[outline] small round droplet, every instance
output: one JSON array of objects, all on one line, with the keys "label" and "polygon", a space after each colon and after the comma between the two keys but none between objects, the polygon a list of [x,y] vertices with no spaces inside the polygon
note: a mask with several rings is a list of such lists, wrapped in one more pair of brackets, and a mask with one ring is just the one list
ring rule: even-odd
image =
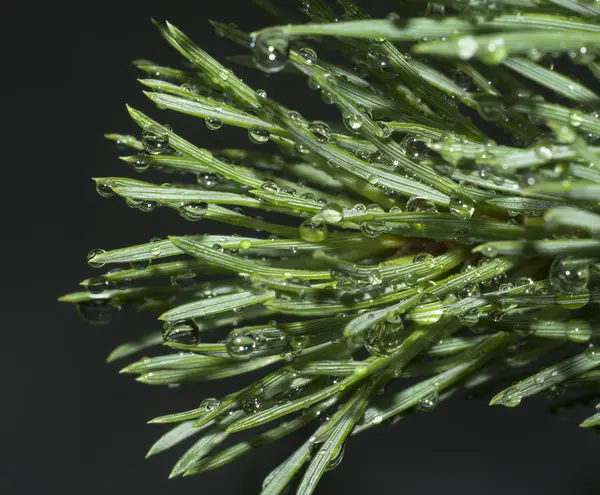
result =
[{"label": "small round droplet", "polygon": [[154,201],[146,200],[141,200],[137,206],[137,207],[140,211],[149,213],[155,210],[158,204]]},{"label": "small round droplet", "polygon": [[576,343],[584,343],[590,340],[592,336],[592,330],[590,325],[585,320],[578,319],[567,322],[566,327],[566,335],[569,340]]},{"label": "small round droplet", "polygon": [[406,156],[414,160],[419,161],[423,160],[430,152],[429,148],[425,142],[414,137],[410,135],[408,135],[402,140],[401,145],[405,152]]},{"label": "small round droplet", "polygon": [[475,210],[474,203],[472,200],[463,198],[451,197],[449,204],[449,209],[451,214],[461,219],[466,220],[472,217]]},{"label": "small round droplet", "polygon": [[299,0],[297,3],[298,10],[304,14],[308,14],[311,9],[311,2],[308,0]]},{"label": "small round droplet", "polygon": [[534,152],[537,157],[544,163],[550,161],[553,157],[553,153],[551,148],[549,144],[539,143],[534,146]]},{"label": "small round droplet", "polygon": [[483,51],[480,56],[481,61],[489,65],[497,65],[503,62],[508,55],[508,51],[504,43],[504,38],[497,38],[488,42],[488,43]]},{"label": "small round droplet", "polygon": [[331,132],[329,125],[322,121],[314,121],[309,125],[308,130],[312,132],[315,136],[319,142],[324,143],[328,142],[330,138]]},{"label": "small round droplet", "polygon": [[307,348],[310,343],[310,337],[307,335],[301,335],[297,336],[293,336],[290,340],[289,343],[291,350],[292,348],[292,353],[297,354],[301,352],[306,348]]},{"label": "small round droplet", "polygon": [[347,129],[351,132],[355,132],[359,131],[363,124],[361,116],[356,114],[352,114],[348,113],[343,116],[343,122]]},{"label": "small round droplet", "polygon": [[585,117],[583,113],[579,110],[575,110],[569,114],[569,124],[573,127],[580,127],[583,122]]},{"label": "small round droplet", "polygon": [[256,67],[268,73],[273,73],[282,70],[288,61],[289,53],[289,43],[288,39],[281,31],[275,30],[266,30],[253,40],[251,45],[253,60]]},{"label": "small round droplet", "polygon": [[593,361],[600,361],[600,346],[592,344],[590,344],[586,350],[585,352],[585,356],[589,359]]},{"label": "small round droplet", "polygon": [[253,128],[248,130],[248,134],[250,141],[256,144],[263,144],[268,142],[270,138],[270,133],[267,129],[257,128]]},{"label": "small round droplet", "polygon": [[469,310],[459,315],[458,316],[459,321],[464,325],[468,327],[474,327],[479,321],[479,313],[476,307]]},{"label": "small round droplet", "polygon": [[321,210],[318,215],[320,219],[327,223],[332,223],[336,224],[342,221],[344,217],[344,210],[339,204],[333,203],[327,203]]},{"label": "small round droplet", "polygon": [[430,325],[440,320],[444,312],[444,307],[442,302],[437,296],[431,295],[427,295],[422,300],[420,304],[412,309],[409,314],[414,322],[423,325]]},{"label": "small round droplet", "polygon": [[179,212],[181,216],[187,220],[192,221],[197,221],[202,219],[206,214],[208,210],[208,204],[203,202],[195,202],[191,203],[186,203],[182,204],[179,208]]},{"label": "small round droplet", "polygon": [[150,240],[150,243],[154,243],[155,245],[150,248],[150,254],[154,257],[158,257],[162,253],[162,249],[160,245],[158,243],[162,242],[162,239],[158,238],[159,237],[155,237]]},{"label": "small round droplet", "polygon": [[222,127],[223,123],[221,120],[213,118],[209,118],[205,119],[205,124],[208,129],[214,131],[219,129]]},{"label": "small round droplet", "polygon": [[416,255],[415,255],[412,262],[416,263],[423,262],[427,268],[432,268],[436,265],[435,259],[431,254],[427,253],[420,253]]},{"label": "small round droplet", "polygon": [[403,325],[402,320],[398,319],[396,323],[391,323],[386,321],[378,323],[370,327],[366,332],[364,338],[364,345],[366,350],[373,356],[387,356],[399,349],[403,341]]},{"label": "small round droplet", "polygon": [[88,292],[92,294],[100,294],[109,288],[109,283],[105,277],[93,277],[88,281],[87,288]]},{"label": "small round droplet", "polygon": [[[345,448],[345,444],[341,446],[341,447],[337,454],[330,460],[325,470],[326,471],[330,471],[334,469],[340,465],[343,459],[344,455]],[[315,442],[310,445],[309,454],[310,459],[314,459],[316,456],[320,455],[320,451],[323,445],[323,442]]]},{"label": "small round droplet", "polygon": [[148,155],[139,155],[134,161],[130,162],[130,166],[135,172],[140,173],[144,172],[149,169],[152,162],[152,158]]},{"label": "small round droplet", "polygon": [[386,232],[388,229],[386,222],[382,220],[373,220],[360,223],[360,229],[361,233],[367,237],[371,238],[375,238]]},{"label": "small round droplet", "polygon": [[413,196],[407,201],[405,211],[408,212],[425,213],[432,212],[437,212],[437,208],[432,201],[422,197]]},{"label": "small round droplet", "polygon": [[276,192],[275,193],[280,191],[280,189],[277,185],[273,180],[267,179],[261,185],[261,189],[272,192]]},{"label": "small round droplet", "polygon": [[327,238],[328,232],[327,226],[324,224],[315,223],[312,219],[306,219],[300,224],[299,229],[299,235],[301,239],[307,242],[322,242]]},{"label": "small round droplet", "polygon": [[200,330],[192,320],[178,322],[165,324],[162,333],[164,342],[188,345],[197,345],[200,341]]},{"label": "small round droplet", "polygon": [[425,412],[430,412],[437,408],[440,401],[438,392],[435,391],[420,400],[418,407],[419,410]]},{"label": "small round droplet", "polygon": [[317,62],[317,55],[315,51],[311,48],[305,47],[303,48],[302,48],[298,51],[299,55],[303,58],[308,65],[311,65]]},{"label": "small round droplet", "polygon": [[215,410],[221,406],[221,402],[219,399],[213,398],[207,398],[202,401],[200,405],[200,409],[203,409],[208,412],[211,412]]},{"label": "small round droplet", "polygon": [[99,195],[104,198],[109,198],[114,196],[115,194],[111,186],[107,183],[103,183],[97,182],[96,185],[96,190]]},{"label": "small round droplet", "polygon": [[567,257],[563,258],[556,258],[551,266],[549,275],[550,281],[556,291],[561,294],[575,294],[583,292],[587,289],[590,277],[590,270],[588,264],[574,258]]},{"label": "small round droplet", "polygon": [[242,408],[245,413],[249,415],[257,413],[262,410],[264,406],[262,401],[260,397],[256,395],[252,395],[245,400],[242,405]]},{"label": "small round droplet", "polygon": [[102,254],[106,252],[105,250],[101,249],[93,249],[88,253],[87,258],[88,265],[93,268],[100,268],[104,266],[106,264],[103,262],[93,261],[93,258]]},{"label": "small round droplet", "polygon": [[305,155],[311,152],[308,146],[303,143],[297,141],[294,147],[295,151],[300,155]]},{"label": "small round droplet", "polygon": [[91,300],[83,302],[77,304],[77,311],[87,322],[95,326],[101,326],[109,324],[112,321],[116,308],[111,305],[107,300]]},{"label": "small round droplet", "polygon": [[228,354],[233,358],[242,359],[249,358],[255,350],[257,345],[257,342],[254,336],[249,332],[238,330],[234,330],[227,336],[225,344]]},{"label": "small round droplet", "polygon": [[169,147],[169,133],[164,129],[158,126],[152,125],[143,130],[141,138],[142,144],[146,152],[152,155],[157,155],[166,152]]}]

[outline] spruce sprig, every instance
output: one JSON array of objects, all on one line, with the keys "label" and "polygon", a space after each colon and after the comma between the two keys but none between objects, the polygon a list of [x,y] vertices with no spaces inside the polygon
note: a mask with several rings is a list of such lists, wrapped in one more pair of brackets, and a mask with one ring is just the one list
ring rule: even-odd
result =
[{"label": "spruce sprig", "polygon": [[[204,120],[210,130],[232,125],[246,130],[253,145],[271,143],[264,152],[251,148],[206,149],[135,108],[127,108],[141,135],[106,134],[132,154],[120,158],[135,171],[177,172],[176,182],[163,184],[118,177],[95,177],[96,190],[103,197],[119,196],[131,207],[147,212],[163,206],[206,228],[194,236],[175,233],[169,237],[109,251],[93,250],[87,257],[92,268],[128,264],[82,281],[83,290],[63,296],[92,324],[106,324],[125,304],[156,313],[164,325],[117,347],[106,360],[113,361],[162,345],[172,351],[131,363],[121,370],[150,385],[168,385],[214,380],[259,371],[265,374],[241,389],[192,403],[191,409],[156,417],[150,422],[174,424],[147,452],[153,456],[195,436],[195,442],[176,464],[170,476],[186,476],[214,469],[302,428],[311,428],[304,443],[265,479],[262,494],[279,494],[302,472],[296,493],[311,494],[322,476],[340,462],[351,435],[434,408],[445,399],[460,393],[491,398],[490,404],[514,407],[530,395],[571,393],[572,401],[600,399],[600,321],[594,312],[600,299],[600,121],[598,92],[600,42],[599,7],[581,1],[555,0],[542,7],[528,0],[497,1],[490,15],[486,3],[446,0],[426,6],[407,4],[407,12],[373,20],[351,0],[339,0],[337,8],[321,0],[297,2],[309,21],[301,24],[267,0],[253,2],[275,18],[275,25],[250,33],[228,24],[211,21],[217,34],[236,43],[246,54],[231,56],[231,63],[303,79],[340,113],[338,121],[307,120],[300,112],[251,87],[170,23],[155,23],[162,37],[190,62],[186,68],[172,68],[145,59],[133,62],[143,73],[144,93],[157,107]],[[211,235],[212,221],[232,226],[229,235]],[[585,428],[600,426],[599,412],[580,423]],[[261,431],[240,442],[235,433],[259,427]]]}]

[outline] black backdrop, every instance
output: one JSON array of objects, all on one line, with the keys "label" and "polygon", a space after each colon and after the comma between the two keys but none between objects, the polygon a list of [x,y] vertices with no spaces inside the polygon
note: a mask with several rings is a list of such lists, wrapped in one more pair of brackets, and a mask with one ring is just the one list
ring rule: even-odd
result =
[{"label": "black backdrop", "polygon": [[[153,319],[124,313],[112,327],[88,327],[71,307],[55,302],[58,295],[76,289],[76,282],[92,274],[84,255],[94,247],[112,248],[147,240],[150,236],[189,232],[190,224],[165,211],[150,215],[128,209],[119,201],[97,197],[90,176],[128,174],[112,146],[101,138],[105,131],[137,132],[125,113],[125,101],[164,118],[142,95],[130,59],[145,57],[177,65],[181,57],[162,40],[150,23],[150,17],[171,20],[222,61],[225,53],[240,53],[238,48],[214,36],[207,18],[233,22],[249,30],[267,23],[248,2],[139,1],[82,2],[75,8],[68,2],[49,2],[45,7],[26,2],[8,2],[2,7],[1,112],[4,123],[2,135],[2,273],[4,278],[1,358],[3,387],[2,402],[0,483],[3,493],[124,494],[200,493],[257,494],[263,476],[288,454],[300,437],[264,449],[236,463],[201,476],[182,480],[166,480],[175,456],[169,453],[144,461],[145,451],[163,430],[144,422],[159,414],[195,407],[202,398],[217,394],[226,385],[221,383],[168,390],[147,387],[118,372],[119,365],[104,365],[105,355],[121,340],[155,326]],[[600,492],[598,457],[600,437],[575,426],[591,409],[568,411],[556,417],[547,413],[544,400],[529,400],[516,409],[489,408],[484,401],[454,399],[429,414],[418,414],[394,426],[383,426],[350,441],[343,464],[325,477],[317,493],[513,494],[590,495]],[[197,121],[179,118],[181,132],[206,147],[248,143],[243,135],[225,129],[211,134]],[[285,102],[311,116],[319,99],[302,85]],[[256,87],[265,86],[275,97],[291,89],[289,80],[277,77],[269,81],[257,73],[243,73]]]}]

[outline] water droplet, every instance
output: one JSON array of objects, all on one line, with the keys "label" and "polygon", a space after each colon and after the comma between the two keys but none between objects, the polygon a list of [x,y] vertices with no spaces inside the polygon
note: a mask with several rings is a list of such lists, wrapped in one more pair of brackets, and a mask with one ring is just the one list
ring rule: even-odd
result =
[{"label": "water droplet", "polygon": [[77,311],[87,322],[95,326],[99,326],[108,324],[112,321],[116,308],[111,305],[107,300],[92,300],[83,302],[77,304]]},{"label": "water droplet", "polygon": [[437,408],[440,401],[439,395],[437,391],[435,391],[420,400],[418,407],[419,410],[425,412],[430,412]]},{"label": "water droplet", "polygon": [[[150,254],[155,257],[159,257],[162,252],[160,245],[155,245],[157,246],[152,246],[150,249]],[[162,239],[158,238],[159,237],[155,237],[151,239],[150,238],[150,243],[154,243],[154,244],[162,242]]]},{"label": "water droplet", "polygon": [[310,153],[310,151],[309,147],[305,144],[297,141],[294,147],[295,151],[300,155],[305,155],[309,153]]},{"label": "water droplet", "polygon": [[263,144],[269,141],[270,137],[270,133],[268,130],[260,128],[253,128],[248,130],[248,134],[250,141],[256,144]]},{"label": "water droplet", "polygon": [[231,357],[240,359],[249,358],[255,350],[257,346],[257,340],[254,335],[241,329],[231,331],[226,339],[225,343],[227,352]]},{"label": "water droplet", "polygon": [[385,139],[389,138],[392,134],[393,133],[393,129],[384,122],[382,121],[378,121],[377,124],[380,130],[380,137],[384,138]]},{"label": "water droplet", "polygon": [[338,204],[334,203],[329,203],[321,209],[318,215],[319,219],[327,223],[338,223],[342,221],[344,217],[344,211],[342,207]]},{"label": "water droplet", "polygon": [[151,212],[155,210],[157,206],[157,204],[155,201],[145,200],[140,201],[140,202],[137,207],[140,211],[145,212]]},{"label": "water droplet", "polygon": [[537,157],[544,163],[550,161],[553,157],[553,153],[549,144],[539,143],[534,146],[534,152]]},{"label": "water droplet", "polygon": [[418,212],[423,213],[432,212],[437,212],[437,208],[434,202],[425,198],[421,197],[413,196],[407,201],[405,211],[408,212]]},{"label": "water droplet", "polygon": [[157,155],[166,152],[169,147],[169,133],[165,129],[155,125],[152,125],[143,130],[141,138],[142,144],[146,152],[152,155]]},{"label": "water droplet", "polygon": [[460,289],[458,293],[459,298],[463,299],[473,297],[479,296],[481,294],[481,290],[478,284],[477,283],[473,283],[465,286]]},{"label": "water droplet", "polygon": [[307,335],[297,335],[299,336],[294,336],[290,338],[289,344],[291,349],[292,349],[292,353],[296,354],[307,348],[310,343],[310,337]]},{"label": "water droplet", "polygon": [[194,320],[187,320],[178,322],[170,323],[165,324],[162,333],[164,342],[168,342],[189,345],[197,345],[200,341],[200,333],[199,329],[193,321]]},{"label": "water droplet", "polygon": [[513,392],[506,394],[506,396],[503,396],[502,400],[502,404],[507,407],[514,407],[518,406],[521,402],[522,401],[522,397],[519,393]]},{"label": "water droplet", "polygon": [[589,359],[593,361],[600,361],[600,346],[594,345],[595,344],[590,344],[586,350],[585,352],[585,356]]},{"label": "water droplet", "polygon": [[274,192],[276,193],[280,191],[279,187],[277,185],[273,180],[267,179],[261,185],[261,189],[263,189],[267,191]]},{"label": "water droplet", "polygon": [[[340,449],[337,453],[329,462],[327,466],[326,471],[330,471],[334,469],[340,465],[343,459],[345,447],[344,443],[340,448]],[[314,459],[319,454],[320,450],[323,445],[323,442],[315,442],[310,445],[309,455],[310,459]]]},{"label": "water droplet", "polygon": [[423,262],[427,268],[432,268],[436,265],[435,259],[431,254],[423,252],[418,254],[414,256],[413,261],[415,263]]},{"label": "water droplet", "polygon": [[197,174],[197,183],[203,187],[209,189],[213,187],[219,183],[221,179],[221,177],[219,174],[210,172],[205,172]]},{"label": "water droplet", "polygon": [[311,219],[306,219],[300,224],[299,229],[299,235],[301,239],[307,242],[321,242],[327,238],[328,232],[326,224],[320,224],[315,222]]},{"label": "water droplet", "polygon": [[584,121],[585,116],[584,115],[581,111],[576,110],[572,112],[571,112],[569,116],[569,122],[571,126],[576,127],[580,127],[581,125]]},{"label": "water droplet", "polygon": [[223,123],[222,121],[214,118],[206,118],[205,120],[205,124],[208,129],[214,131],[219,129],[222,127]]},{"label": "water droplet", "polygon": [[388,229],[388,227],[384,220],[373,220],[360,223],[360,229],[361,233],[367,237],[371,238],[375,238],[386,232]]},{"label": "water droplet", "polygon": [[451,214],[461,219],[466,220],[472,217],[475,210],[474,204],[473,200],[455,197],[451,197],[449,204],[449,209]]},{"label": "water droplet", "polygon": [[406,156],[414,160],[419,161],[423,160],[430,152],[429,148],[425,142],[412,136],[408,135],[400,143],[401,147],[404,149]]},{"label": "water droplet", "polygon": [[344,124],[350,132],[357,132],[361,128],[363,123],[360,115],[347,113],[348,114],[344,114],[343,119]]},{"label": "water droplet", "polygon": [[102,254],[106,252],[105,250],[101,249],[93,249],[88,253],[87,258],[88,265],[93,268],[100,268],[102,267],[106,264],[103,262],[92,261],[93,258]]},{"label": "water droplet", "polygon": [[150,166],[152,162],[152,157],[148,155],[140,155],[132,162],[130,162],[130,166],[135,172],[140,173],[145,172]]},{"label": "water droplet", "polygon": [[324,143],[328,142],[330,138],[331,132],[329,125],[322,121],[314,121],[309,125],[308,130],[312,132],[315,136],[319,142]]},{"label": "water droplet", "polygon": [[457,41],[457,53],[459,57],[464,60],[467,60],[474,56],[479,48],[479,46],[475,38],[470,35],[460,37]]},{"label": "water droplet", "polygon": [[289,42],[287,37],[280,31],[271,29],[265,31],[253,40],[251,44],[253,60],[256,67],[268,73],[273,73],[282,70],[288,61],[289,53]]},{"label": "water droplet", "polygon": [[592,330],[590,325],[584,320],[578,319],[567,322],[566,327],[566,335],[569,340],[576,343],[584,343],[588,341],[592,336]]},{"label": "water droplet", "polygon": [[387,356],[399,349],[404,339],[402,336],[404,328],[402,321],[399,317],[396,323],[391,323],[386,321],[375,324],[366,330],[364,338],[364,347],[372,356]]},{"label": "water droplet", "polygon": [[208,204],[203,202],[194,202],[192,203],[185,203],[180,206],[178,210],[181,216],[187,220],[192,221],[197,221],[202,219],[206,214],[208,210]]},{"label": "water droplet", "polygon": [[316,64],[317,60],[317,54],[312,48],[304,47],[298,51],[299,55],[303,58],[308,65]]},{"label": "water droplet", "polygon": [[243,249],[249,249],[251,246],[251,241],[246,239],[240,242],[240,247]]},{"label": "water droplet", "polygon": [[574,258],[556,258],[551,266],[549,275],[550,281],[555,290],[560,294],[575,294],[584,292],[587,288],[590,277],[589,265]]},{"label": "water droplet", "polygon": [[219,399],[215,398],[207,398],[202,401],[200,405],[200,409],[203,409],[208,412],[211,412],[215,410],[221,406],[221,402]]},{"label": "water droplet", "polygon": [[468,327],[474,327],[479,321],[479,313],[477,308],[473,308],[459,315],[458,316],[459,321],[464,325]]},{"label": "water droplet", "polygon": [[367,277],[370,284],[375,285],[381,284],[383,280],[382,273],[378,270],[374,269],[369,272],[368,277]]},{"label": "water droplet", "polygon": [[242,405],[242,408],[245,413],[249,415],[257,413],[262,410],[264,406],[262,401],[260,397],[256,395],[252,395],[245,400]]},{"label": "water droplet", "polygon": [[299,0],[297,3],[297,7],[299,11],[305,14],[308,14],[311,8],[311,5],[310,1],[306,0]]},{"label": "water droplet", "polygon": [[[568,51],[569,58],[576,64],[583,65],[589,64],[595,60],[596,55],[585,46],[582,46],[577,49],[573,49]],[[594,0],[591,2],[586,3],[599,3]]]},{"label": "water droplet", "polygon": [[442,302],[437,296],[431,295],[426,295],[422,300],[421,304],[413,308],[409,313],[410,316],[414,322],[423,325],[430,325],[440,320],[444,312],[444,307]]},{"label": "water droplet", "polygon": [[504,38],[495,38],[486,44],[485,50],[481,53],[480,57],[481,61],[489,65],[497,65],[503,62],[508,55],[508,51],[504,43]]},{"label": "water droplet", "polygon": [[563,308],[571,310],[579,309],[583,307],[589,303],[590,299],[590,294],[587,289],[582,292],[575,294],[560,294],[556,296],[556,303]]},{"label": "water droplet", "polygon": [[88,280],[87,289],[91,294],[100,294],[109,288],[109,284],[105,277],[94,277]]},{"label": "water droplet", "polygon": [[104,198],[109,198],[114,196],[115,194],[111,186],[108,182],[102,182],[104,183],[97,182],[96,185],[96,190],[99,195]]},{"label": "water droplet", "polygon": [[261,99],[265,100],[267,97],[268,96],[266,90],[262,89],[257,89],[255,92],[256,96],[260,99]]}]

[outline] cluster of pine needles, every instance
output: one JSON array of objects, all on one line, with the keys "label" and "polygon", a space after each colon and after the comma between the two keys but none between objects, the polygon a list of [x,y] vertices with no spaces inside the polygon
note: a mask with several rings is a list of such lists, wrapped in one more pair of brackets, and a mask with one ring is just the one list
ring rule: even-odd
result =
[{"label": "cluster of pine needles", "polygon": [[[140,359],[123,369],[145,384],[174,386],[253,373],[241,390],[224,390],[222,397],[192,399],[190,410],[170,413],[150,421],[171,426],[149,451],[153,455],[194,437],[194,443],[176,463],[171,476],[195,474],[218,467],[304,427],[307,440],[265,478],[261,494],[281,494],[293,481],[299,494],[311,494],[324,473],[338,465],[351,436],[434,408],[454,394],[487,397],[492,405],[514,407],[535,394],[588,406],[580,427],[600,426],[600,328],[600,145],[600,97],[593,89],[600,81],[600,3],[583,0],[440,0],[436,3],[406,2],[401,13],[373,20],[351,0],[298,2],[299,12],[284,12],[266,0],[253,2],[274,17],[273,26],[249,34],[231,24],[213,22],[216,34],[240,46],[243,54],[230,57],[231,63],[276,74],[274,80],[302,79],[338,119],[308,120],[291,94],[292,109],[272,99],[265,90],[252,88],[171,24],[155,23],[161,35],[187,60],[181,70],[138,59],[146,96],[160,109],[200,118],[211,131],[230,126],[246,129],[249,139],[245,148],[203,149],[140,111],[127,107],[140,135],[108,134],[131,154],[122,158],[136,172],[169,172],[167,184],[117,177],[94,178],[99,195],[121,197],[129,207],[145,212],[168,207],[189,221],[193,234],[153,239],[146,244],[89,253],[88,263],[95,268],[117,267],[81,282],[84,290],[61,297],[95,325],[106,324],[124,306],[158,313],[164,328],[118,346],[109,357],[110,362],[163,344],[172,352]],[[210,234],[215,221],[231,226],[229,235]],[[256,432],[240,441],[235,434],[251,428]]]}]

